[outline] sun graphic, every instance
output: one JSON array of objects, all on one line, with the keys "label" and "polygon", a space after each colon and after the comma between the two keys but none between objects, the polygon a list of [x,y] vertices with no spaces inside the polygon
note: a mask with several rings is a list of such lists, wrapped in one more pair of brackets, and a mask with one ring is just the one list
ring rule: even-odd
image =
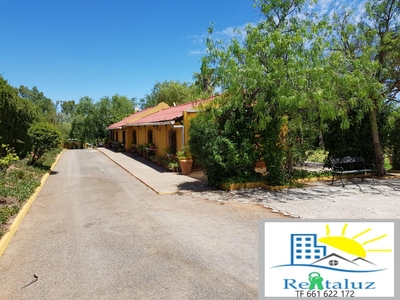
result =
[{"label": "sun graphic", "polygon": [[391,249],[365,249],[365,245],[376,241],[386,237],[388,235],[385,234],[361,243],[354,239],[358,238],[371,230],[371,227],[357,234],[351,238],[346,237],[345,235],[348,224],[345,224],[343,227],[341,236],[330,236],[330,230],[329,225],[326,225],[326,236],[318,239],[318,241],[325,244],[345,252],[349,254],[355,255],[362,258],[366,257],[367,252],[391,252]]}]

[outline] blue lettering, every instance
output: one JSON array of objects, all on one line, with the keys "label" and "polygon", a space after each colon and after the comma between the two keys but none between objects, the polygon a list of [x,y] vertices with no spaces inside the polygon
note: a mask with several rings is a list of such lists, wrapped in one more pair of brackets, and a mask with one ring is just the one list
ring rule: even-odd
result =
[{"label": "blue lettering", "polygon": [[309,287],[309,282],[302,282],[300,283],[299,284],[299,288],[302,289],[308,289]]},{"label": "blue lettering", "polygon": [[356,282],[351,282],[351,287],[352,285],[351,289],[362,289],[362,283],[360,282],[358,282],[358,287],[356,287]]},{"label": "blue lettering", "polygon": [[375,285],[374,287],[375,282],[366,282],[366,286],[365,289],[375,289]]},{"label": "blue lettering", "polygon": [[[296,285],[295,287],[294,284],[296,281],[297,280],[291,279],[284,279],[285,285],[284,289],[289,289],[289,287],[287,286],[289,286],[294,289],[296,289]],[[287,282],[290,280],[291,282],[292,283]]]}]

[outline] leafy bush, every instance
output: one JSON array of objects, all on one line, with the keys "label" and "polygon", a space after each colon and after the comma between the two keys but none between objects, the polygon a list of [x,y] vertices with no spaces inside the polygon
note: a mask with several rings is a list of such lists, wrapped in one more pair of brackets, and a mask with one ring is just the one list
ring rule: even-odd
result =
[{"label": "leafy bush", "polygon": [[229,103],[225,103],[217,108],[208,108],[203,113],[199,113],[197,117],[192,119],[189,131],[190,138],[189,143],[192,155],[195,159],[203,168],[207,177],[209,185],[218,187],[230,178],[248,178],[255,174],[254,167],[255,163],[259,160],[260,156],[257,149],[258,139],[254,130],[251,126],[251,121],[254,117],[252,107],[240,106],[234,106]]},{"label": "leafy bush", "polygon": [[1,207],[0,208],[0,224],[5,224],[9,218],[10,217],[18,213],[19,211],[19,207],[15,205],[13,206],[6,205]]},{"label": "leafy bush", "polygon": [[4,172],[12,162],[20,160],[19,159],[19,157],[15,154],[14,150],[7,145],[3,144],[2,147],[5,150],[6,154],[4,157],[0,157],[0,172]]},{"label": "leafy bush", "polygon": [[33,146],[33,153],[31,161],[32,165],[36,163],[43,155],[46,152],[52,149],[58,148],[61,144],[61,134],[58,128],[52,124],[40,122],[32,125],[28,130],[28,134],[31,139]]}]

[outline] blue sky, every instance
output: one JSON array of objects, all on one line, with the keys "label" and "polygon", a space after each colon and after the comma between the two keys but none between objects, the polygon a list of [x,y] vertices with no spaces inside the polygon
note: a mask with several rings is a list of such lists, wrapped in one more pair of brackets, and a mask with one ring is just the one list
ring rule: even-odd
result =
[{"label": "blue sky", "polygon": [[[102,97],[117,94],[140,99],[151,90],[157,81],[174,80],[192,82],[194,72],[199,72],[201,58],[205,49],[204,42],[209,24],[214,21],[216,30],[222,36],[229,36],[233,27],[241,27],[247,23],[256,23],[260,16],[259,10],[253,9],[253,0],[203,0],[199,1],[179,0],[155,0],[151,1],[139,0],[71,0],[67,1],[45,0],[0,0],[2,15],[0,19],[0,36],[2,43],[0,50],[0,74],[13,86],[18,87],[24,85],[30,88],[35,86],[52,100],[77,100],[86,95],[97,101]],[[360,0],[339,1],[320,0],[321,8],[331,7],[331,3],[356,3]]]}]

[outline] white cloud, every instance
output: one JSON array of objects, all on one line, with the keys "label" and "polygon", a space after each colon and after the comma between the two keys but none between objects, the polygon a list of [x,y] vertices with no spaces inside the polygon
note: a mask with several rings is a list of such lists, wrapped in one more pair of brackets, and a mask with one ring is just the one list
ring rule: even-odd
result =
[{"label": "white cloud", "polygon": [[189,54],[192,55],[198,56],[202,56],[206,54],[206,50],[193,50],[189,51]]}]

